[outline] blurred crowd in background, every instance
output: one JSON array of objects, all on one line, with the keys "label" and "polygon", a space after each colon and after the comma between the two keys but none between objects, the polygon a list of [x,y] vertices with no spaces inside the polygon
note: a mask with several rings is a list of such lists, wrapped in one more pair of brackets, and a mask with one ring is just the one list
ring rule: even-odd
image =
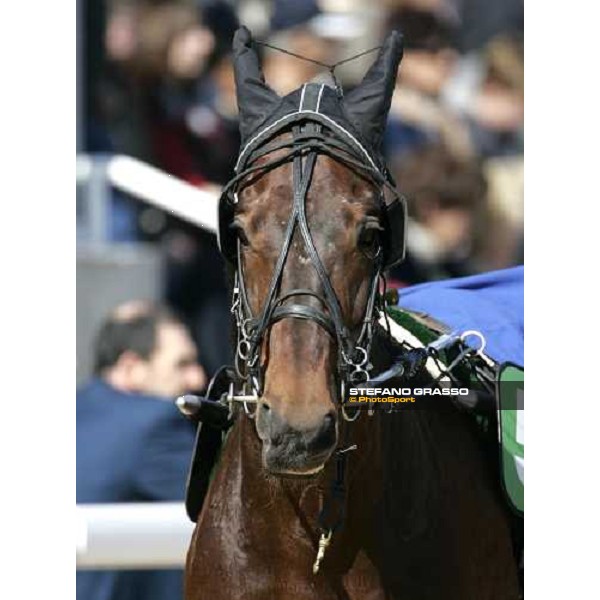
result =
[{"label": "blurred crowd in background", "polygon": [[[240,23],[247,25],[256,38],[327,64],[378,45],[390,28],[404,33],[405,47],[384,144],[388,165],[409,205],[408,259],[388,275],[392,285],[401,286],[510,266],[523,262],[523,0],[127,0],[86,0],[80,15],[80,100],[79,153],[129,154],[198,187],[219,188],[231,177],[239,143],[230,41]],[[224,268],[214,236],[147,205],[115,192],[111,238],[113,242],[151,242],[167,259],[162,300],[186,320],[199,347],[208,375],[228,359],[228,302]],[[278,93],[287,93],[307,81],[327,77],[327,71],[317,65],[265,48],[261,50],[266,80]],[[335,72],[347,91],[358,82],[373,59],[372,55],[342,66]]]},{"label": "blurred crowd in background", "polygon": [[[255,38],[328,65],[379,45],[390,28],[403,32],[405,48],[383,145],[388,166],[409,206],[407,260],[388,274],[388,285],[398,287],[521,264],[523,255],[523,0],[78,0],[78,154],[100,162],[113,155],[129,155],[186,182],[215,193],[230,179],[240,145],[230,43],[239,24],[249,26]],[[111,208],[102,245],[83,227],[82,192],[78,189],[77,218],[77,355],[79,388],[77,400],[77,503],[183,500],[186,474],[194,442],[193,427],[177,413],[172,398],[185,392],[201,392],[220,365],[231,363],[229,305],[225,267],[213,234],[104,184],[98,188],[88,173],[88,201],[99,190]],[[77,574],[77,600],[159,600],[181,597],[182,571],[82,571]],[[259,46],[267,82],[282,95],[311,80],[328,81],[326,68]],[[372,53],[335,69],[345,91],[358,83],[374,58]],[[130,303],[135,297],[153,302]]]}]

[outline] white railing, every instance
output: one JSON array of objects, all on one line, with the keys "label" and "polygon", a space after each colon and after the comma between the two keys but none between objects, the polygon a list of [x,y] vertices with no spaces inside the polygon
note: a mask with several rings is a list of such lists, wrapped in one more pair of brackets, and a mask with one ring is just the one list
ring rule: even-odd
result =
[{"label": "white railing", "polygon": [[[77,505],[77,569],[131,569],[183,567],[194,524],[189,521],[183,503],[125,503],[121,504],[95,504]],[[81,187],[90,242],[104,243],[107,239],[110,216],[110,191],[112,187],[213,233],[217,230],[217,204],[220,190],[214,188],[204,190],[191,185],[134,158],[121,155],[78,155],[77,160],[77,182]]]},{"label": "white railing", "polygon": [[121,504],[80,504],[76,506],[77,524],[77,569],[111,569],[180,568],[184,566],[186,555],[194,525],[187,517],[183,503],[125,503]]},{"label": "white railing", "polygon": [[84,186],[84,199],[87,207],[91,241],[100,242],[105,241],[107,235],[110,210],[109,193],[110,186],[174,215],[190,223],[214,233],[217,229],[217,209],[219,189],[211,186],[204,189],[193,186],[135,158],[122,155],[77,155],[77,183]]}]

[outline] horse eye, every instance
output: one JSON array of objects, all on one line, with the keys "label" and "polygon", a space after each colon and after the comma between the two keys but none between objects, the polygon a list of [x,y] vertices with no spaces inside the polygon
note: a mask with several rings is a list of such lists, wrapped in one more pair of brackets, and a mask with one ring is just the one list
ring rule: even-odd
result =
[{"label": "horse eye", "polygon": [[240,241],[243,246],[249,246],[249,241],[243,227],[239,221],[233,221],[229,227],[233,231]]},{"label": "horse eye", "polygon": [[381,248],[381,231],[382,229],[379,223],[367,223],[361,227],[358,238],[358,247],[367,257],[374,258],[379,252]]}]

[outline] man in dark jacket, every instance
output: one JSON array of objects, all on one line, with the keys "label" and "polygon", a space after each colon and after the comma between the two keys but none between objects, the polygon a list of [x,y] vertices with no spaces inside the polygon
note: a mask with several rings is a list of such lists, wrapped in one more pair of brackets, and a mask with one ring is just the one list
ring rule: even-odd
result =
[{"label": "man in dark jacket", "polygon": [[[132,302],[117,308],[102,327],[97,340],[95,377],[77,393],[77,503],[104,503],[184,500],[186,472],[193,451],[194,433],[189,423],[178,413],[173,401],[176,396],[191,391],[199,391],[205,384],[205,375],[197,360],[196,350],[187,331],[181,323],[165,310],[140,302]],[[182,570],[140,571],[78,571],[77,576],[77,600],[170,600],[183,597]]]}]

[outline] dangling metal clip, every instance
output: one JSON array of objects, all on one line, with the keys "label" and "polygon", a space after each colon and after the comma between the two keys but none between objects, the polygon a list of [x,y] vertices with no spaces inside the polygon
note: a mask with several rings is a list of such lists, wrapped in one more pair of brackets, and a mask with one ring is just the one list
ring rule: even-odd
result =
[{"label": "dangling metal clip", "polygon": [[313,565],[313,574],[317,574],[319,570],[321,563],[325,555],[326,550],[330,544],[333,532],[330,528],[326,533],[321,533],[319,541],[318,549],[316,559]]}]

